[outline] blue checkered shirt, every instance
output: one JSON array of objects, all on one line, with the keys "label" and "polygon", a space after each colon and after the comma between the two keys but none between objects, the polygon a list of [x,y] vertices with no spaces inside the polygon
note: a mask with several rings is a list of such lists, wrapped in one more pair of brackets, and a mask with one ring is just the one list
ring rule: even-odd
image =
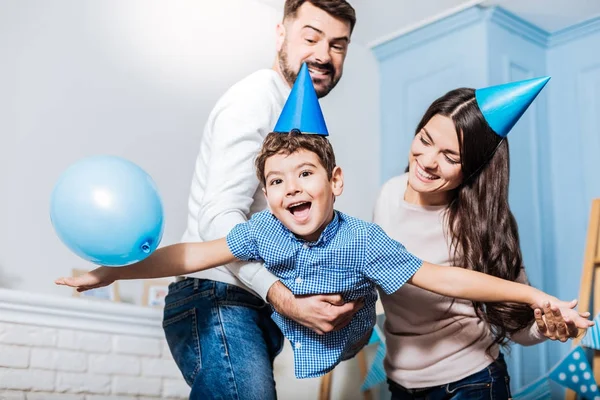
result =
[{"label": "blue checkered shirt", "polygon": [[389,294],[395,292],[420,268],[422,261],[408,252],[402,244],[388,237],[378,225],[360,220],[336,211],[333,218],[316,242],[306,242],[298,238],[267,210],[252,215],[249,221],[236,225],[227,236],[227,244],[236,258],[248,261],[263,261],[267,269],[280,278],[281,282],[296,295],[340,293],[347,302],[364,296],[365,306],[356,313],[350,324],[341,330],[321,335],[276,312],[272,315],[273,319],[293,346],[296,378],[318,377],[333,369],[339,362],[354,356],[368,340],[376,319],[375,306],[377,298],[376,285]]}]

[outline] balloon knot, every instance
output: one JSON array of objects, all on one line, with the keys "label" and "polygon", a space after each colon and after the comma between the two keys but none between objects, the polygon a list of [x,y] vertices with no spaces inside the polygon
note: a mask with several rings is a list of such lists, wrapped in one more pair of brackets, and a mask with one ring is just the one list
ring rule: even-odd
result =
[{"label": "balloon knot", "polygon": [[141,250],[145,253],[149,253],[150,251],[150,243],[148,242],[146,242],[141,245]]}]

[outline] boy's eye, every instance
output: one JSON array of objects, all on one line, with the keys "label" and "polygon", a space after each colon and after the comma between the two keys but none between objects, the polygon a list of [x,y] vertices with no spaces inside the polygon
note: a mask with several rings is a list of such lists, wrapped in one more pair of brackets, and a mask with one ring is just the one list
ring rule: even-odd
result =
[{"label": "boy's eye", "polygon": [[311,44],[317,43],[315,42],[317,41],[311,38],[305,38],[305,41]]},{"label": "boy's eye", "polygon": [[271,185],[271,186],[280,184],[282,183],[282,179],[275,179],[271,180],[269,184]]},{"label": "boy's eye", "polygon": [[303,177],[307,177],[313,174],[309,171],[304,171],[302,172],[301,172],[300,176]]},{"label": "boy's eye", "polygon": [[429,142],[421,135],[419,135],[419,138],[422,144],[427,145],[429,145]]}]

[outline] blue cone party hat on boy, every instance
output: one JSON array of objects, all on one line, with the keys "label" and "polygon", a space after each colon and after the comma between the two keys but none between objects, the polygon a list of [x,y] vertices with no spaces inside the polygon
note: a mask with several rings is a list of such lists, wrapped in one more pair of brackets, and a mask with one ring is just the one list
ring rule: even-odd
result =
[{"label": "blue cone party hat on boy", "polygon": [[313,83],[309,73],[307,65],[303,63],[296,79],[296,80],[275,127],[273,132],[282,133],[288,133],[295,129],[304,134],[314,134],[324,136],[328,136],[328,132]]},{"label": "blue cone party hat on boy", "polygon": [[550,79],[550,77],[541,77],[493,86],[475,90],[475,95],[477,103],[486,121],[496,134],[504,138],[509,132]]}]

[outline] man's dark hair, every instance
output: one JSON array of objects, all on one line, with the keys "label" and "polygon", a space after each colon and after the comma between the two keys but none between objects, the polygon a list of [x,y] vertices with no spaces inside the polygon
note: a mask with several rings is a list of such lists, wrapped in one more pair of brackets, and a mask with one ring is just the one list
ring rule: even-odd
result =
[{"label": "man's dark hair", "polygon": [[345,0],[286,0],[284,8],[283,20],[290,18],[293,19],[296,17],[298,9],[307,1],[316,7],[326,12],[334,17],[347,22],[350,24],[350,32],[352,32],[356,22],[356,17],[354,8]]}]

